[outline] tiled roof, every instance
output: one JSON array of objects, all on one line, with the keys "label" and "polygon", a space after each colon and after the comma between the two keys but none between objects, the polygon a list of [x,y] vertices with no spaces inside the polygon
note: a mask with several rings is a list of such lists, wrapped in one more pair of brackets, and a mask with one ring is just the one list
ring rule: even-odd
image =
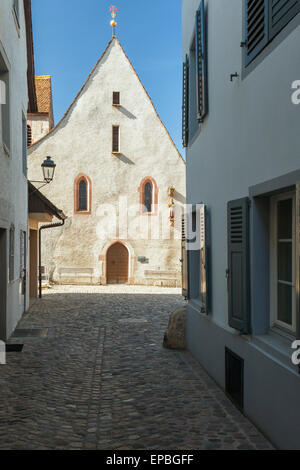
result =
[{"label": "tiled roof", "polygon": [[51,76],[36,76],[35,79],[36,91],[37,101],[38,113],[52,113],[52,97],[51,80]]}]

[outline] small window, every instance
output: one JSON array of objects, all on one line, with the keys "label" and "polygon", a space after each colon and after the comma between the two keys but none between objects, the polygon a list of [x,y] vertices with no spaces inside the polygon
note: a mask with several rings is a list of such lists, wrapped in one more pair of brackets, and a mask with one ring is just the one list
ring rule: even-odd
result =
[{"label": "small window", "polygon": [[113,92],[113,106],[120,106],[120,92]]},{"label": "small window", "polygon": [[271,256],[271,273],[272,277],[271,292],[271,297],[273,324],[289,330],[294,333],[296,329],[296,306],[295,283],[295,197],[292,192],[275,196],[272,200],[272,217],[273,231],[272,235],[273,239],[271,244],[273,252]]},{"label": "small window", "polygon": [[91,182],[89,178],[85,175],[79,175],[76,179],[74,185],[74,210],[75,214],[81,213],[84,214],[91,214]]},{"label": "small window", "polygon": [[81,180],[79,184],[79,196],[78,211],[86,211],[87,209],[87,183],[85,180]]},{"label": "small window", "polygon": [[32,144],[32,129],[30,125],[27,125],[27,147],[30,147]]},{"label": "small window", "polygon": [[152,192],[153,194],[152,184],[149,182],[145,184],[144,191],[144,200],[145,212],[151,213],[152,211]]},{"label": "small window", "polygon": [[14,226],[11,226],[10,230],[9,245],[9,280],[10,282],[14,281],[14,264],[15,244],[15,230]]},{"label": "small window", "polygon": [[115,153],[119,153],[120,151],[120,130],[119,126],[113,126],[112,131],[112,152]]},{"label": "small window", "polygon": [[141,183],[138,189],[140,196],[140,215],[157,215],[158,203],[158,188],[155,180],[149,176],[144,178]]}]

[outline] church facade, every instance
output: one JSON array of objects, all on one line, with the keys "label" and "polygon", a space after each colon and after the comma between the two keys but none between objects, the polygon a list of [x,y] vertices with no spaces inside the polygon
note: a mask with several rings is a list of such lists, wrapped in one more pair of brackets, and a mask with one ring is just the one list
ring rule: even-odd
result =
[{"label": "church facade", "polygon": [[53,183],[42,189],[43,193],[68,216],[65,226],[47,231],[43,234],[42,247],[43,264],[49,269],[51,281],[60,284],[108,284],[121,283],[164,286],[181,286],[181,216],[185,202],[185,163],[160,119],[147,93],[118,40],[114,36],[61,121],[45,136],[31,145],[28,158],[29,176],[32,181],[38,179],[41,159],[51,155],[57,166]]}]

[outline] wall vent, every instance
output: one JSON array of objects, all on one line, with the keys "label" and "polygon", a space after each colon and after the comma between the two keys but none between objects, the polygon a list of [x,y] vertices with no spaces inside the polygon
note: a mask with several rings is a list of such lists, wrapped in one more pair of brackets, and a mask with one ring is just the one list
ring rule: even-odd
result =
[{"label": "wall vent", "polygon": [[240,357],[227,348],[225,348],[225,361],[226,383],[226,392],[228,396],[235,405],[242,411],[244,407],[244,360]]}]

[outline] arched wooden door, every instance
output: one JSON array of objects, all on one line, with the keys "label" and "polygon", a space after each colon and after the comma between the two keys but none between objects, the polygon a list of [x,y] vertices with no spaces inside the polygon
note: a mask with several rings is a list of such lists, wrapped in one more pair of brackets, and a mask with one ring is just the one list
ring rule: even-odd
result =
[{"label": "arched wooden door", "polygon": [[110,247],[107,253],[107,284],[124,284],[128,282],[129,260],[129,254],[127,249],[124,245],[120,243],[116,243]]}]

